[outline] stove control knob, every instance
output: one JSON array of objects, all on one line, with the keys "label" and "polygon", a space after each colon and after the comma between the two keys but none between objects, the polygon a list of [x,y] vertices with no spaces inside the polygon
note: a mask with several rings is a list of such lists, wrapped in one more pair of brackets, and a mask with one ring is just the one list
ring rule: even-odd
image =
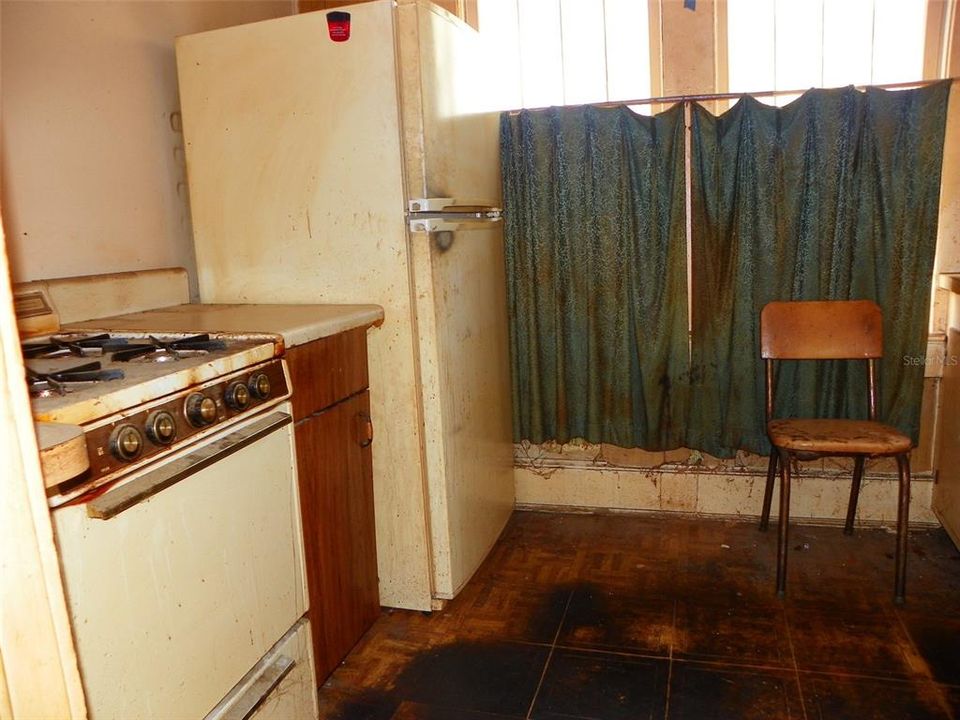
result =
[{"label": "stove control knob", "polygon": [[187,397],[185,407],[185,413],[189,422],[196,427],[202,427],[211,424],[216,420],[217,414],[217,408],[216,401],[211,397],[198,392],[192,394]]},{"label": "stove control knob", "polygon": [[176,436],[176,424],[175,419],[171,413],[167,411],[160,410],[152,413],[147,417],[145,428],[147,437],[155,444],[162,445],[168,445],[173,442]]},{"label": "stove control knob", "polygon": [[226,389],[225,394],[225,400],[230,407],[236,410],[243,410],[249,405],[250,399],[250,392],[246,384],[238,381],[230,384]]},{"label": "stove control knob", "polygon": [[249,380],[248,385],[251,395],[256,398],[261,400],[269,397],[271,390],[271,385],[269,377],[264,373],[256,373]]},{"label": "stove control knob", "polygon": [[115,428],[110,437],[110,449],[113,455],[118,459],[124,461],[131,461],[140,455],[143,445],[143,439],[139,430],[131,424],[124,424]]}]

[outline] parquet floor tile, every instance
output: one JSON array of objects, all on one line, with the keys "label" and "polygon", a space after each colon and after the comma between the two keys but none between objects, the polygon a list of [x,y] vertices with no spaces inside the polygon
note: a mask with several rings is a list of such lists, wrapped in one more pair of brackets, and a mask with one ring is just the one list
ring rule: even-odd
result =
[{"label": "parquet floor tile", "polygon": [[808,720],[960,718],[960,555],[942,531],[916,530],[911,533],[906,607],[898,608],[891,602],[893,534],[882,530],[859,529],[849,538],[836,527],[792,526],[787,599],[774,595],[776,532],[759,533],[754,523],[676,515],[557,514],[517,512],[473,580],[443,610],[431,613],[387,610],[319,691],[322,718],[334,720],[467,720],[667,718],[681,720],[799,719]]}]

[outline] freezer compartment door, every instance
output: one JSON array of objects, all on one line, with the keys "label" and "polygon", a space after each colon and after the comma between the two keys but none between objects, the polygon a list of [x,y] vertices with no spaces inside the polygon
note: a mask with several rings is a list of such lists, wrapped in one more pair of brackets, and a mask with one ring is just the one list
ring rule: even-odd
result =
[{"label": "freezer compartment door", "polygon": [[423,1],[398,5],[399,59],[405,171],[408,198],[454,198],[457,205],[500,207],[501,189],[499,157],[499,112],[511,106],[504,96],[501,79],[489,76],[490,52],[497,47],[464,23],[432,3]]}]

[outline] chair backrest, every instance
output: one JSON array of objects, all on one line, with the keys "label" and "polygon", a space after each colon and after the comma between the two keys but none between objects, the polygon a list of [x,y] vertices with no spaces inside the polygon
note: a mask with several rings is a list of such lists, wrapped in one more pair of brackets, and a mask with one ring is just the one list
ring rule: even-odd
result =
[{"label": "chair backrest", "polygon": [[873,301],[859,300],[854,301],[811,301],[771,302],[762,309],[760,322],[761,336],[761,353],[763,358],[780,360],[873,359],[883,357],[882,312]]}]

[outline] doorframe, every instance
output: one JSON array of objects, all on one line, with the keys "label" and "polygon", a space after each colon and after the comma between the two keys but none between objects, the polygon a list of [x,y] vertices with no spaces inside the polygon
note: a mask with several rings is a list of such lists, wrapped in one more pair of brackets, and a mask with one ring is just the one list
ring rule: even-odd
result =
[{"label": "doorframe", "polygon": [[0,454],[5,466],[0,473],[0,656],[0,719],[61,718],[68,720],[83,720],[87,715],[41,470],[37,442],[29,403],[13,301],[5,239],[0,228]]}]

